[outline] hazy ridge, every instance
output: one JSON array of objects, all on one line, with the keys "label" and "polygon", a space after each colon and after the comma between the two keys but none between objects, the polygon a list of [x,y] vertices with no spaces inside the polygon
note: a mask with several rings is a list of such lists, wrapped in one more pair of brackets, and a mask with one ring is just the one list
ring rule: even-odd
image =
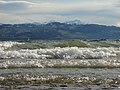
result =
[{"label": "hazy ridge", "polygon": [[56,40],[73,39],[119,39],[120,37],[120,27],[112,26],[101,25],[95,24],[85,24],[73,22],[74,23],[67,23],[53,22],[49,22],[51,23],[43,24],[37,24],[33,23],[25,24],[1,24],[0,27],[0,40],[29,40],[27,39],[36,40],[36,39],[39,40]]}]

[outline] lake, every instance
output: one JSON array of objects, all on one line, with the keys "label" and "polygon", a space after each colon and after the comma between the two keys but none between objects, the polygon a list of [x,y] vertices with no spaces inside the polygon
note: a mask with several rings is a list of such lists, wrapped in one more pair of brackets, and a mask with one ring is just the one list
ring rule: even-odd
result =
[{"label": "lake", "polygon": [[76,41],[82,43],[86,44],[85,47],[80,46],[82,47],[69,46],[69,42],[67,41],[68,47],[58,47],[65,43],[66,41],[34,41],[30,42],[22,41],[1,41],[0,44],[0,89],[3,90],[14,90],[12,89],[19,90],[107,90],[119,90],[120,88],[120,50],[119,45],[120,47],[120,42],[118,41],[84,41],[78,40]]}]

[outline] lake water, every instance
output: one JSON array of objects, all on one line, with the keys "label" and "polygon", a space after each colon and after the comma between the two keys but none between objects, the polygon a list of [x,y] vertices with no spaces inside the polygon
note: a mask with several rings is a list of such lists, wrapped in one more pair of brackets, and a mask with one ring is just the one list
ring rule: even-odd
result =
[{"label": "lake water", "polygon": [[[58,48],[60,47],[52,48],[47,48],[41,49],[43,48],[31,49],[26,49],[10,48],[16,45],[24,45],[25,43],[7,41],[5,42],[0,42],[0,90],[14,90],[12,89],[19,90],[120,90],[120,48],[118,47],[83,47],[85,48],[72,47]],[[114,43],[116,42],[112,42],[112,44]],[[89,42],[92,43],[94,42]]]}]

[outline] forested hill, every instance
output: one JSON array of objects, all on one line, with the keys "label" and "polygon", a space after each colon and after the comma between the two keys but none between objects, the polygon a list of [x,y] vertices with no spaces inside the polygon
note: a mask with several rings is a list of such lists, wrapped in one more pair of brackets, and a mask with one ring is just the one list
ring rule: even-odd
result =
[{"label": "forested hill", "polygon": [[0,27],[0,40],[25,40],[29,39],[34,40],[52,40],[69,39],[120,39],[120,27],[110,26],[101,25],[93,24],[72,24],[56,22],[51,22],[53,23],[41,24],[1,24]]}]

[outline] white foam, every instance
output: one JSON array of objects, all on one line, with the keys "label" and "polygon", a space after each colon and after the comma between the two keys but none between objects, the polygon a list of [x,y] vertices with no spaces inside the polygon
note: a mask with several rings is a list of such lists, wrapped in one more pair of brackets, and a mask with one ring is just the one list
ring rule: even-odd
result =
[{"label": "white foam", "polygon": [[14,46],[12,45],[21,44],[25,44],[23,43],[16,42],[10,41],[2,41],[4,42],[0,42],[0,50],[4,50],[8,48]]},{"label": "white foam", "polygon": [[19,44],[24,44],[22,43],[13,42],[9,41],[10,42],[0,42],[0,60],[1,58],[2,62],[0,62],[0,68],[18,67],[44,67],[67,66],[83,66],[87,67],[98,66],[103,66],[120,67],[120,60],[118,59],[109,59],[111,58],[118,57],[119,59],[120,53],[120,48],[115,48],[111,47],[107,48],[106,47],[90,48],[85,48],[71,47],[61,48],[43,49],[35,49],[33,50],[25,49],[10,51],[12,50],[7,50],[5,49],[14,46],[12,45]]},{"label": "white foam", "polygon": [[91,59],[86,60],[82,60],[78,59],[72,60],[56,59],[49,59],[45,60],[33,59],[26,60],[20,59],[9,60],[7,59],[0,63],[0,68],[30,68],[34,67],[39,68],[54,67],[84,67],[89,68],[90,66],[90,68],[94,67],[92,68],[97,67],[95,68],[100,67],[101,67],[105,68],[103,67],[119,68],[120,66],[120,61],[118,60],[102,59],[95,59],[91,60]]},{"label": "white foam", "polygon": [[0,58],[6,59],[7,58],[25,58],[29,59],[27,58],[36,59],[52,59],[50,58],[55,59],[96,59],[96,58],[98,59],[106,57],[114,57],[118,55],[120,55],[120,49],[118,48],[86,48],[70,47],[65,47],[67,48],[62,48],[46,49],[38,49],[32,50],[24,49],[26,50],[21,50],[15,51],[17,50],[11,51],[0,50]]},{"label": "white foam", "polygon": [[111,48],[113,47],[107,48],[103,47],[99,48],[101,47],[95,48],[85,48],[71,47],[61,48],[45,49],[38,49],[30,50],[26,49],[22,50],[13,50],[15,51],[5,50],[8,48],[14,46],[12,45],[21,44],[25,44],[23,43],[14,42],[10,41],[5,41],[7,42],[3,41],[5,42],[0,42],[0,58],[4,59],[9,58],[9,59],[12,58],[25,58],[29,59],[27,58],[38,59],[51,59],[49,58],[56,59],[87,59],[91,58],[92,59],[99,58],[110,57],[114,57],[118,55],[120,55],[120,49],[118,48]]}]

